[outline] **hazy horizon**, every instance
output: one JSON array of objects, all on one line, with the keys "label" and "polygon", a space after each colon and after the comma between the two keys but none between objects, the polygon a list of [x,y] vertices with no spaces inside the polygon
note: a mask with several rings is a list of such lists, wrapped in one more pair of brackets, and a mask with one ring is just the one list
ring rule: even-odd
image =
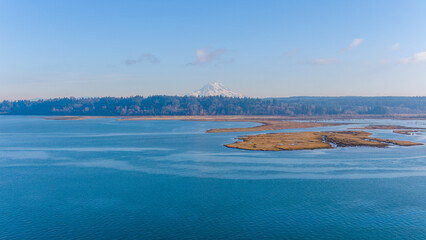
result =
[{"label": "hazy horizon", "polygon": [[230,89],[249,97],[332,96],[426,96],[426,32],[421,30],[426,24],[426,1],[376,1],[372,2],[310,1],[285,2],[281,1],[219,1],[209,2],[187,1],[128,1],[124,4],[118,1],[7,1],[0,1],[0,100],[9,100],[64,97],[142,96],[161,95],[184,95],[200,88],[208,82],[220,82]]}]

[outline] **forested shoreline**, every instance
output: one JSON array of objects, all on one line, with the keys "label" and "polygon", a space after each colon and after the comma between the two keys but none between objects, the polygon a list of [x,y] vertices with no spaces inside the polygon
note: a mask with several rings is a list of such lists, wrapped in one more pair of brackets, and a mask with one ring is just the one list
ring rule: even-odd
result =
[{"label": "forested shoreline", "polygon": [[285,116],[306,115],[374,114],[426,114],[426,97],[305,97],[271,98],[264,99],[256,98],[234,98],[217,96],[213,97],[169,96],[153,96],[147,97],[135,96],[133,97],[109,97],[75,98],[74,97],[49,99],[32,101],[31,100],[5,101],[0,102],[0,113],[4,115],[77,115],[100,116],[132,116],[179,115],[281,115]]}]

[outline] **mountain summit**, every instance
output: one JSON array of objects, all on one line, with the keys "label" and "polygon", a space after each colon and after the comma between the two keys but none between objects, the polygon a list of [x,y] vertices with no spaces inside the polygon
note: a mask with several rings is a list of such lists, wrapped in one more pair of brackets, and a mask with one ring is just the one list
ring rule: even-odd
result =
[{"label": "mountain summit", "polygon": [[210,82],[200,89],[189,94],[187,95],[190,96],[200,97],[211,96],[215,96],[234,97],[243,97],[243,95],[230,90],[225,87],[222,83],[214,82],[212,83]]}]

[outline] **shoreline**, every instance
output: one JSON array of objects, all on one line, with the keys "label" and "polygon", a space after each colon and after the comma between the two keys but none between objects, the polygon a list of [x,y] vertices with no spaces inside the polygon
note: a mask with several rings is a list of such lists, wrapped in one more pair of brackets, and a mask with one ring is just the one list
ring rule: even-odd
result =
[{"label": "shoreline", "polygon": [[184,115],[180,116],[176,115],[168,116],[163,115],[159,116],[72,116],[68,115],[62,116],[51,116],[43,117],[41,118],[52,120],[84,120],[89,119],[112,118],[116,118],[120,121],[156,120],[188,120],[211,121],[227,121],[250,120],[256,121],[277,120],[331,120],[366,119],[383,119],[406,120],[426,120],[426,114],[403,114],[381,115],[374,115],[371,114],[367,115],[322,115],[308,116],[304,115],[296,116],[262,115]]}]

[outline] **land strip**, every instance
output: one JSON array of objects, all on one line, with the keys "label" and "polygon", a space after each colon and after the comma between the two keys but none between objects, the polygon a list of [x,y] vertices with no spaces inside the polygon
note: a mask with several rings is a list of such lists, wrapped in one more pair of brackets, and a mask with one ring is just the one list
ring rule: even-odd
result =
[{"label": "land strip", "polygon": [[[211,129],[206,132],[210,133],[229,132],[265,131],[270,130],[290,129],[301,128],[307,128],[342,125],[341,124],[333,123],[307,122],[283,121],[281,117],[273,116],[145,116],[141,117],[121,117],[116,120],[123,121],[129,121],[152,120],[167,120],[206,121],[249,122],[255,122],[263,125],[253,127],[241,128],[229,128]],[[80,120],[89,119],[102,118],[104,117],[89,116],[91,117],[75,116],[65,116],[63,117],[49,117],[49,119],[58,120]]]},{"label": "land strip", "polygon": [[211,129],[207,131],[208,133],[231,132],[239,132],[260,131],[265,131],[276,130],[287,129],[310,128],[318,127],[333,126],[342,125],[340,124],[330,123],[308,122],[285,121],[276,121],[270,120],[268,121],[255,121],[253,122],[258,122],[262,124],[261,126],[250,127],[244,128],[229,128]]},{"label": "land strip", "polygon": [[373,133],[362,131],[337,131],[333,132],[307,132],[285,133],[273,133],[244,136],[237,139],[241,140],[231,144],[224,145],[227,147],[248,150],[272,151],[293,150],[303,150],[324,149],[335,148],[332,146],[341,147],[350,147],[361,146],[378,147],[382,148],[391,145],[407,146],[422,145],[424,144],[407,141],[385,139],[369,137]]},{"label": "land strip", "polygon": [[426,128],[420,128],[408,127],[397,125],[371,125],[369,126],[368,126],[360,128],[351,128],[354,129],[376,129],[393,130],[394,133],[402,134],[407,135],[414,135],[421,132],[426,132]]}]

